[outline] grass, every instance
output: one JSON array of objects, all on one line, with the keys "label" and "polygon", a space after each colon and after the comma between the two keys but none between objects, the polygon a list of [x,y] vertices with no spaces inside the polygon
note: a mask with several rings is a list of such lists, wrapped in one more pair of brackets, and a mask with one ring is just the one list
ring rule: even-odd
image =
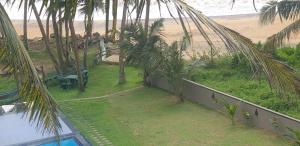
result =
[{"label": "grass", "polygon": [[[181,104],[177,104],[177,100],[174,96],[159,89],[142,87],[141,71],[133,67],[126,67],[127,84],[117,85],[118,73],[118,67],[110,65],[100,65],[89,69],[89,82],[85,92],[79,93],[77,89],[65,90],[55,86],[48,87],[50,91],[60,106],[63,112],[74,125],[91,141],[93,145],[105,144],[109,145],[111,141],[113,145],[131,146],[138,145],[190,145],[213,146],[246,146],[250,145],[263,146],[280,146],[290,144],[286,140],[264,131],[244,126],[238,123],[233,127],[230,119],[222,114],[205,108],[199,105],[187,101]],[[104,95],[120,92],[128,89],[133,89],[135,90],[116,95],[112,95],[108,97],[90,100],[74,101],[63,102],[65,100],[82,99],[86,99],[90,97],[100,97]],[[11,89],[7,85],[12,84],[12,80],[0,78],[0,89],[4,88]],[[212,85],[220,81],[212,82],[209,80],[214,71],[208,69],[206,80],[201,80],[201,82],[206,81]],[[44,56],[36,52],[30,53],[34,60],[41,60]],[[247,94],[248,88],[240,88],[240,93]],[[50,62],[46,58],[45,62]],[[223,80],[220,76],[219,80]],[[224,81],[228,78],[223,78]],[[93,55],[92,52],[89,56]]]},{"label": "grass", "polygon": [[[233,127],[229,118],[219,113],[187,101],[181,104],[177,104],[177,98],[170,94],[159,89],[140,87],[141,86],[141,76],[138,75],[140,71],[136,68],[128,67],[126,71],[128,83],[123,85],[117,85],[117,66],[105,65],[101,65],[90,71],[90,81],[86,92],[79,94],[76,89],[67,91],[56,88],[50,88],[51,93],[53,94],[65,114],[72,122],[94,145],[98,145],[98,141],[99,137],[104,137],[109,140],[115,145],[129,146],[140,145],[174,145],[229,146],[245,146],[251,143],[251,145],[274,146],[286,145],[287,141],[269,133],[256,129],[243,126],[239,124]],[[77,101],[59,102],[67,99],[74,99],[90,97],[97,97],[131,88],[139,87],[133,91],[98,99]],[[98,136],[100,132],[102,136]]]},{"label": "grass", "polygon": [[14,80],[12,79],[14,78],[5,78],[0,76],[0,92],[6,92],[16,89],[16,84]]},{"label": "grass", "polygon": [[248,70],[240,66],[232,67],[231,63],[230,58],[221,59],[217,60],[214,67],[202,67],[195,70],[192,76],[192,80],[210,87],[238,97],[271,109],[291,116],[300,119],[300,110],[298,105],[300,105],[299,96],[295,95],[291,96],[291,100],[289,102],[286,97],[281,96],[275,93],[270,87],[267,81],[263,79],[260,80],[253,78],[253,74]]}]

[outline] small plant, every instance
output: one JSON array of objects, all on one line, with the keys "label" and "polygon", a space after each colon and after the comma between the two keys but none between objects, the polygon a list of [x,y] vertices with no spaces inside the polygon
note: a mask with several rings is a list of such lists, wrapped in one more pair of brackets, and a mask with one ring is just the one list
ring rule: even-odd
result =
[{"label": "small plant", "polygon": [[235,120],[234,119],[237,109],[238,106],[234,104],[226,103],[225,106],[225,108],[228,114],[229,115],[232,122],[232,125],[235,125]]},{"label": "small plant", "polygon": [[246,120],[247,127],[248,126],[252,126],[253,124],[252,120],[252,116],[249,112],[245,111],[244,110],[243,115]]},{"label": "small plant", "polygon": [[248,112],[244,112],[243,114],[245,118],[245,119],[250,120],[251,118],[251,114]]},{"label": "small plant", "polygon": [[300,146],[300,131],[292,129],[288,127],[287,128],[290,133],[292,133],[292,136],[288,136],[293,140],[294,143],[294,146]]}]

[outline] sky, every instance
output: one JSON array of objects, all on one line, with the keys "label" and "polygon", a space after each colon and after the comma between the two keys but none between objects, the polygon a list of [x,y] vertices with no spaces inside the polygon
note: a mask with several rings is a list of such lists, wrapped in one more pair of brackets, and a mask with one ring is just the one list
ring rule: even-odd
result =
[{"label": "sky", "polygon": [[[248,14],[257,13],[254,8],[252,4],[252,0],[236,0],[235,4],[232,9],[232,0],[186,0],[186,2],[198,10],[199,10],[208,16],[218,16],[227,15]],[[5,4],[5,8],[7,12],[11,19],[15,20],[19,20],[23,19],[23,8],[19,9],[18,10],[18,6],[13,6],[13,7],[6,5]],[[160,16],[159,10],[157,4],[154,3],[151,7],[150,19],[151,18],[159,18]],[[258,10],[270,0],[255,0],[256,4]],[[97,20],[103,20],[105,19],[105,15],[100,11],[100,12],[94,14],[94,19]],[[167,7],[162,7],[161,15],[165,18],[170,18],[169,11],[165,8]],[[122,13],[121,15],[122,9],[121,4],[119,4],[119,8],[118,19],[122,18]],[[75,20],[82,20],[85,18],[81,15],[77,15]],[[30,19],[33,20],[35,19],[33,14],[29,14]],[[172,12],[176,16],[174,9],[171,9],[171,14]],[[0,0],[1,3],[3,4],[5,0]],[[41,5],[37,2],[37,6]]]}]

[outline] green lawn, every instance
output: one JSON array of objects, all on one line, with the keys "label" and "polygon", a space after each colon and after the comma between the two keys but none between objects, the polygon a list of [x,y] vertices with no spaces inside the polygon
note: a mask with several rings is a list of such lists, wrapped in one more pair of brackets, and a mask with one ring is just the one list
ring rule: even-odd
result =
[{"label": "green lawn", "polygon": [[[58,88],[50,88],[50,90],[58,102],[63,112],[71,121],[94,145],[104,144],[123,145],[121,146],[146,145],[185,145],[218,146],[246,146],[251,145],[260,146],[277,146],[288,145],[287,141],[269,133],[256,129],[243,126],[239,124],[232,126],[230,119],[218,112],[213,111],[196,104],[187,101],[181,104],[178,104],[175,97],[170,94],[158,89],[152,88],[146,88],[141,86],[141,77],[138,69],[128,67],[126,71],[128,83],[121,86],[117,85],[117,66],[102,65],[90,70],[90,78],[88,87],[84,93],[78,94],[77,90],[62,90]],[[104,95],[118,92],[127,89],[132,89],[134,90],[107,97],[96,99],[90,99],[78,101],[72,101],[62,102],[67,99],[81,99],[91,97],[100,97]]]},{"label": "green lawn", "polygon": [[0,92],[6,92],[16,89],[16,84],[13,79],[14,78],[5,78],[0,76]]},{"label": "green lawn", "polygon": [[[263,77],[260,81],[257,79],[253,78],[253,73],[250,71],[242,67],[232,67],[229,58],[224,59],[217,60],[217,61],[214,67],[202,67],[195,70],[192,76],[192,80],[223,92],[233,95],[251,102],[268,108],[291,116],[300,119],[300,105],[299,96],[295,95],[291,96],[291,100],[289,102],[286,97],[281,96],[272,91],[267,81]],[[297,70],[300,71],[300,69]]]}]

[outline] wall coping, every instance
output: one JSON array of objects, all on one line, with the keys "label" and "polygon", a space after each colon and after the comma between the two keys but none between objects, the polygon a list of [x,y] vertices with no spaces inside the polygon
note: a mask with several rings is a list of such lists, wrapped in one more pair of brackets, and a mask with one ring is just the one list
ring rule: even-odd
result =
[{"label": "wall coping", "polygon": [[194,85],[200,86],[207,89],[212,91],[216,93],[218,93],[233,99],[236,100],[237,100],[244,103],[249,104],[253,106],[261,109],[275,114],[282,117],[295,121],[299,123],[300,123],[300,120],[297,119],[289,116],[272,110],[261,106],[245,100],[231,95],[217,90],[206,86],[190,80],[186,79],[183,78],[183,80],[192,84],[196,84]]}]

